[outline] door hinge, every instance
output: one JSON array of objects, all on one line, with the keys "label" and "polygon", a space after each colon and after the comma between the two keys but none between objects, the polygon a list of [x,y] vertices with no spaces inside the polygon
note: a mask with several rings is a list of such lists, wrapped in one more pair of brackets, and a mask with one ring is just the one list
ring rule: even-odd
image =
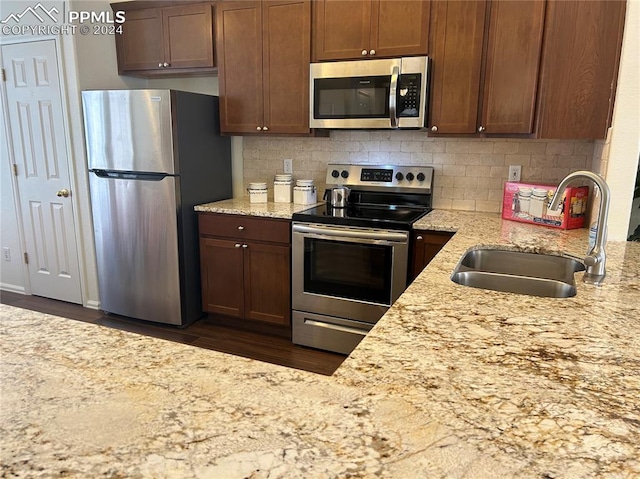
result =
[{"label": "door hinge", "polygon": [[13,166],[13,170],[14,176],[18,176],[18,168],[17,164],[14,163],[12,166]]},{"label": "door hinge", "polygon": [[24,252],[24,260],[25,264],[29,264],[28,257],[28,253],[26,252]]},{"label": "door hinge", "polygon": [[6,82],[6,71],[3,67],[2,69],[2,81],[5,82]]}]

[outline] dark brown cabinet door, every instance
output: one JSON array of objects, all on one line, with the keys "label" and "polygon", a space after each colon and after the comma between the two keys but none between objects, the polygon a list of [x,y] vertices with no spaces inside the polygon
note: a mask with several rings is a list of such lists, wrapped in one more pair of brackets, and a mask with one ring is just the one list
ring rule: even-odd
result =
[{"label": "dark brown cabinet door", "polygon": [[240,0],[223,2],[217,6],[217,36],[221,121],[221,131],[227,133],[256,133],[279,134],[309,133],[309,108],[310,4],[309,0],[276,0],[257,2]]},{"label": "dark brown cabinet door", "polygon": [[439,133],[476,133],[478,109],[486,5],[486,1],[433,1],[431,25],[432,44],[432,87],[430,125],[431,131]]},{"label": "dark brown cabinet door", "polygon": [[533,131],[536,94],[544,21],[545,1],[491,1],[488,29],[488,42],[485,58],[484,85],[482,95],[482,107],[478,130],[486,133],[527,134]]},{"label": "dark brown cabinet door", "polygon": [[314,0],[313,5],[313,61],[353,59],[358,58],[368,58],[370,46],[372,4],[371,0]]},{"label": "dark brown cabinet door", "polygon": [[123,31],[122,35],[115,35],[117,52],[119,73],[130,71],[138,71],[158,69],[163,59],[162,24],[162,16],[160,8],[126,11],[126,22],[122,23]]},{"label": "dark brown cabinet door", "polygon": [[451,232],[433,231],[426,231],[416,230],[412,232],[412,238],[411,265],[409,269],[409,282],[413,281],[450,239],[455,234]]},{"label": "dark brown cabinet door", "polygon": [[430,0],[417,1],[413,0],[406,1],[400,0],[373,0],[372,5],[370,49],[376,52],[371,57],[385,57],[419,55],[428,55],[428,41],[430,10]]},{"label": "dark brown cabinet door", "polygon": [[621,48],[625,9],[625,1],[558,1],[548,2],[540,81],[537,134],[539,138],[561,139],[566,138],[578,139],[583,138],[600,139],[605,138],[607,129],[610,125]]},{"label": "dark brown cabinet door", "polygon": [[258,1],[232,1],[219,3],[216,9],[216,44],[218,48],[217,61],[219,68],[220,111],[221,123],[221,131],[228,133],[239,133],[261,131],[264,123],[262,44],[261,7]]},{"label": "dark brown cabinet door", "polygon": [[290,248],[286,246],[280,246],[255,243],[247,243],[244,249],[244,278],[245,314],[246,318],[282,325],[289,325],[291,312],[290,283]]},{"label": "dark brown cabinet door", "polygon": [[275,134],[309,133],[309,74],[310,52],[310,1],[266,1],[262,6],[263,66],[264,127],[268,128],[268,132]]},{"label": "dark brown cabinet door", "polygon": [[200,237],[201,272],[203,311],[235,317],[244,317],[244,301],[243,250],[239,242]]},{"label": "dark brown cabinet door", "polygon": [[168,68],[214,67],[213,32],[212,5],[207,4],[196,4],[162,8],[162,14],[164,49],[164,62],[168,63]]}]

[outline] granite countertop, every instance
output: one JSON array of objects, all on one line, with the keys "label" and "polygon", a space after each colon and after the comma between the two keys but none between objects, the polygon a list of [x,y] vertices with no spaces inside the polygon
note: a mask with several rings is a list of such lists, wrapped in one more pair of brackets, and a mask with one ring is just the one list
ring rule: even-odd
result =
[{"label": "granite countertop", "polygon": [[275,478],[411,477],[448,478],[640,478],[640,244],[608,242],[607,280],[600,288],[578,282],[576,297],[564,299],[542,298],[481,290],[454,284],[448,277],[467,248],[483,245],[583,255],[587,242],[587,230],[564,231],[504,221],[494,214],[434,210],[417,224],[417,228],[458,231],[331,378],[6,306],[0,306],[2,402],[0,452],[5,477],[86,477]]},{"label": "granite countertop", "polygon": [[321,203],[303,205],[291,203],[275,203],[273,200],[266,203],[251,203],[248,197],[244,197],[236,198],[198,205],[194,209],[198,212],[205,212],[255,216],[286,219],[290,219],[294,213],[308,209]]}]

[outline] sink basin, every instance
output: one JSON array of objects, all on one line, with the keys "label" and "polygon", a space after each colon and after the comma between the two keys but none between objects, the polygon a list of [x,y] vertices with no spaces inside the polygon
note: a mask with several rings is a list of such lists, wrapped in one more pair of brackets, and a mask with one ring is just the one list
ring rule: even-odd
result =
[{"label": "sink basin", "polygon": [[579,260],[563,256],[492,249],[476,249],[467,252],[463,257],[451,276],[452,281],[466,286],[497,291],[546,297],[565,298],[575,296],[576,292],[574,277],[575,272],[586,270],[584,266]]}]

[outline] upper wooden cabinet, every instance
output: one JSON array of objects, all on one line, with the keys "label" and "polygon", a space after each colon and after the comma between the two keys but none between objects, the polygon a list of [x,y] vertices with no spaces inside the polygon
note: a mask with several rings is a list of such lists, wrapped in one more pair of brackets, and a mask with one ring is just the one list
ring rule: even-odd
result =
[{"label": "upper wooden cabinet", "polygon": [[146,4],[155,8],[140,8],[145,2],[126,2],[112,4],[113,10],[125,10],[126,20],[123,25],[123,33],[116,36],[116,45],[119,74],[147,77],[204,74],[215,72],[213,36],[213,7],[211,3],[177,4],[173,3],[151,2]]},{"label": "upper wooden cabinet", "polygon": [[610,125],[614,102],[625,15],[625,1],[549,1],[546,23],[539,91],[539,107],[537,133],[538,138],[569,139],[604,139]]},{"label": "upper wooden cabinet", "polygon": [[432,132],[442,134],[468,134],[477,133],[498,134],[528,134],[533,132],[538,72],[544,22],[545,2],[539,0],[514,2],[503,0],[490,2],[480,1],[453,1],[433,1],[432,24],[432,83],[430,128]]},{"label": "upper wooden cabinet", "polygon": [[287,0],[249,1],[222,1],[216,8],[217,35],[216,40],[218,54],[221,126],[221,131],[229,133],[292,134],[309,133],[309,99],[310,26],[311,8],[309,0]]},{"label": "upper wooden cabinet", "polygon": [[430,9],[430,1],[402,0],[315,0],[313,4],[313,61],[339,60],[420,55],[426,55],[428,50],[428,40]]}]

